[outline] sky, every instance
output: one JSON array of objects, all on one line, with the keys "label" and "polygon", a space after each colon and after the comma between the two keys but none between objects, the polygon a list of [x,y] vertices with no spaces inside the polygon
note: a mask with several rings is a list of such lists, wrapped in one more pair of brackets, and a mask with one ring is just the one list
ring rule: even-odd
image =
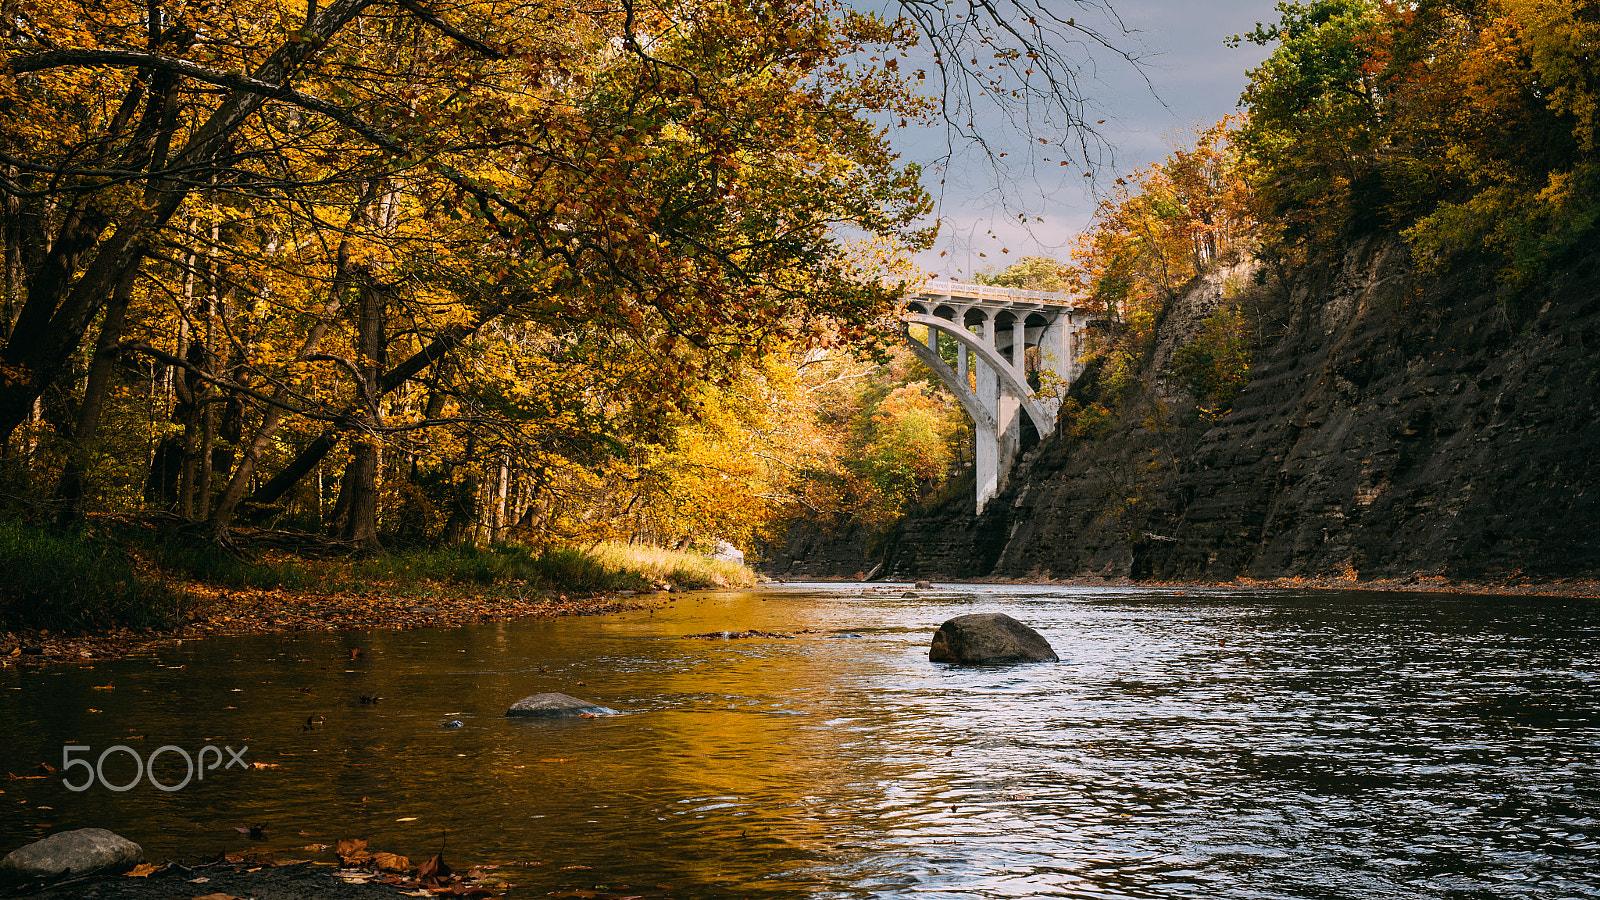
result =
[{"label": "sky", "polygon": [[[997,271],[1024,255],[1065,258],[1071,239],[1089,225],[1096,203],[1094,190],[1107,188],[1116,178],[1163,158],[1177,147],[1192,143],[1195,132],[1234,112],[1249,71],[1263,60],[1268,50],[1245,42],[1239,49],[1226,47],[1225,38],[1253,29],[1255,23],[1276,21],[1275,0],[1112,0],[1129,35],[1111,34],[1117,43],[1142,56],[1142,73],[1108,53],[1094,59],[1094,77],[1083,85],[1097,108],[1092,120],[1105,119],[1097,128],[1110,146],[1113,160],[1087,179],[1081,166],[1059,167],[1059,149],[1055,161],[1001,171],[970,153],[955,157],[943,171],[927,171],[924,182],[937,201],[941,228],[935,246],[915,258],[925,275],[964,280],[985,267]],[[890,137],[904,159],[929,165],[945,151],[946,139],[942,128],[893,130]],[[1066,0],[1041,0],[1047,4],[1078,9]],[[1027,212],[1027,228],[1018,223],[1018,212]],[[1025,140],[1013,136],[1011,147],[1021,147]],[[1098,25],[1104,32],[1113,28],[1102,21]]]}]

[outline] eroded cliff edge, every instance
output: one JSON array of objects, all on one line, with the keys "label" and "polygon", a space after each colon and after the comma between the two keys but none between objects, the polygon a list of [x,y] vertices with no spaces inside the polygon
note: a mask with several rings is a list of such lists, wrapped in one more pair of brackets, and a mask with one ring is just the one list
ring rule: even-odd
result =
[{"label": "eroded cliff edge", "polygon": [[1201,277],[1172,307],[1144,369],[1139,394],[1109,431],[1090,437],[1059,431],[1024,457],[1006,487],[978,517],[969,505],[904,522],[884,546],[881,572],[896,577],[1063,577],[1077,575],[1182,580],[1338,575],[1383,578],[1429,575],[1567,576],[1600,571],[1600,247],[1564,268],[1532,302],[1509,303],[1487,270],[1462,265],[1443,277],[1418,276],[1405,246],[1393,238],[1367,237],[1335,259],[1248,287],[1275,314],[1246,386],[1226,416],[1206,422],[1169,373],[1171,350],[1186,341],[1226,286],[1240,284],[1239,269]]}]

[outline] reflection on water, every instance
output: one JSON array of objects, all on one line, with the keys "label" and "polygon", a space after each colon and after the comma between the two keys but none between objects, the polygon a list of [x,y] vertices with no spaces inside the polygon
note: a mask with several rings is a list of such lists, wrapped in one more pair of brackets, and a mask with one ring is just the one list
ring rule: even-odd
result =
[{"label": "reflection on water", "polygon": [[[86,667],[0,670],[1,768],[19,775],[62,762],[63,745],[134,748],[230,746],[264,769],[219,769],[179,790],[67,791],[59,775],[0,784],[0,852],[62,828],[104,825],[142,843],[153,858],[246,849],[236,827],[266,823],[268,847],[295,848],[348,835],[420,860],[444,846],[451,863],[516,862],[517,897],[580,889],[698,897],[1569,898],[1600,897],[1600,669],[1593,651],[1600,618],[1589,601],[1412,595],[971,586],[906,597],[849,586],[792,586],[758,593],[689,595],[657,613],[433,630],[206,639],[163,649],[148,657]],[[1060,664],[966,671],[927,663],[927,639],[943,619],[978,610],[1003,610],[1039,629],[1063,657]],[[628,713],[622,717],[553,722],[505,719],[504,710],[522,695],[561,690]],[[696,641],[681,636],[723,629],[802,632],[795,640]],[[111,782],[133,778],[132,758],[117,752],[103,766]],[[182,758],[169,752],[156,768],[167,784],[183,778]]]}]

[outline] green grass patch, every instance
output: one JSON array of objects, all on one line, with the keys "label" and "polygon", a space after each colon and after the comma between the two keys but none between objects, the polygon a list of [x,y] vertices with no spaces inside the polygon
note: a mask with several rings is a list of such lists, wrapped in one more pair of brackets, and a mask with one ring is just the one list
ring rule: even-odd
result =
[{"label": "green grass patch", "polygon": [[184,592],[137,568],[120,546],[102,539],[75,533],[60,534],[15,520],[0,523],[0,622],[11,628],[47,629],[70,633],[117,628],[164,628],[174,626],[185,618],[190,603]]}]

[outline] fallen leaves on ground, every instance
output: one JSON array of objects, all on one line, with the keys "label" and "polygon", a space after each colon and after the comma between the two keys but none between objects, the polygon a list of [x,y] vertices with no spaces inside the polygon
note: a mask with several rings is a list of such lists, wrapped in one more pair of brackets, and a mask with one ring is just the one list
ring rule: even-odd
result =
[{"label": "fallen leaves on ground", "polygon": [[437,880],[447,878],[454,873],[443,859],[441,853],[433,856],[418,867],[417,876],[419,880]]},{"label": "fallen leaves on ground", "polygon": [[125,874],[128,877],[134,877],[147,878],[153,873],[157,871],[160,867],[154,864],[146,863],[141,863]]},{"label": "fallen leaves on ground", "polygon": [[366,862],[371,859],[373,855],[367,851],[368,842],[364,839],[358,839],[342,838],[336,842],[335,849],[336,854],[344,865],[352,867]]},{"label": "fallen leaves on ground", "polygon": [[379,870],[394,872],[407,872],[411,870],[412,864],[408,858],[397,854],[385,852],[379,852],[372,855],[372,861]]}]

